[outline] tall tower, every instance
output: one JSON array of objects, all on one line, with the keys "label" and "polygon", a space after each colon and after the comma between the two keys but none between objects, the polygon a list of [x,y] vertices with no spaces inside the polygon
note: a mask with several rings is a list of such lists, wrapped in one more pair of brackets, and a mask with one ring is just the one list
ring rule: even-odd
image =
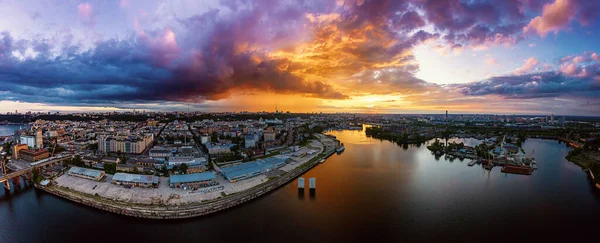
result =
[{"label": "tall tower", "polygon": [[36,135],[35,139],[36,143],[36,148],[39,149],[43,148],[43,144],[42,129],[39,129],[36,131]]},{"label": "tall tower", "polygon": [[446,112],[445,119],[448,120],[448,111],[446,109]]}]

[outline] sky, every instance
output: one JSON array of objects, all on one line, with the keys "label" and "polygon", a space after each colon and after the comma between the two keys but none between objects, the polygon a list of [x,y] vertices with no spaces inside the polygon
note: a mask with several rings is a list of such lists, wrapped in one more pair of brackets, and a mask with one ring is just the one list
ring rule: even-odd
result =
[{"label": "sky", "polygon": [[448,113],[600,115],[600,29],[598,21],[600,1],[575,0],[327,0],[124,0],[81,1],[68,0],[0,0],[0,112],[53,111],[76,112],[138,110],[167,111],[249,111],[342,112],[417,114]]}]

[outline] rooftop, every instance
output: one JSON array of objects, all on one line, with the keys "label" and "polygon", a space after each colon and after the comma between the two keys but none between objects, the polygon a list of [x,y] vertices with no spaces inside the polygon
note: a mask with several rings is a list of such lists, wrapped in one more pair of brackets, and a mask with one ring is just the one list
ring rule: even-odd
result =
[{"label": "rooftop", "polygon": [[115,173],[112,180],[127,182],[140,183],[148,184],[153,183],[158,183],[158,177],[156,177],[152,175],[142,175],[123,173]]},{"label": "rooftop", "polygon": [[78,167],[73,167],[69,169],[69,173],[77,174],[82,175],[93,177],[99,177],[102,175],[102,171],[89,169]]},{"label": "rooftop", "polygon": [[216,178],[215,174],[212,172],[204,172],[202,173],[197,173],[181,175],[171,175],[169,179],[171,184],[182,183],[200,182],[203,181],[212,180]]}]

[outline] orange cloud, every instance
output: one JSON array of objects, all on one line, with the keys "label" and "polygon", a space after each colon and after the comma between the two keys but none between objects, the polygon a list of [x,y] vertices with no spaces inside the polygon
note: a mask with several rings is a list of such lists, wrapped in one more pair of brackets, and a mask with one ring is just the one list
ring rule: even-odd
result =
[{"label": "orange cloud", "polygon": [[544,37],[550,32],[558,33],[558,31],[566,27],[575,17],[577,10],[576,3],[572,0],[557,0],[553,3],[544,5],[542,15],[538,16],[531,20],[529,24],[523,28],[524,33],[537,33],[539,36]]},{"label": "orange cloud", "polygon": [[514,72],[515,75],[520,75],[522,74],[530,71],[538,65],[539,65],[539,61],[533,57],[530,57],[530,58],[526,60],[524,65],[516,70]]}]

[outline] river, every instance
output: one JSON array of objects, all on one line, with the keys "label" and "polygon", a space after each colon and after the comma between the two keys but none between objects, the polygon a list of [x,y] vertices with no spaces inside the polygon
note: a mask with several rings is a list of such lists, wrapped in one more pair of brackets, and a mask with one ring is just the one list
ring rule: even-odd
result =
[{"label": "river", "polygon": [[[16,125],[0,125],[0,136],[5,136],[15,134],[13,133],[17,130],[19,130],[20,126]],[[25,129],[26,125],[21,126]]]},{"label": "river", "polygon": [[331,133],[344,142],[346,150],[340,155],[335,155],[306,173],[303,178],[317,177],[317,188],[314,194],[297,190],[295,181],[267,195],[238,207],[208,216],[182,220],[147,220],[121,216],[79,205],[31,188],[6,192],[0,189],[0,242],[139,241],[147,238],[154,242],[196,241],[201,242],[229,242],[241,240],[252,242],[364,242],[376,240],[383,242],[397,242],[410,240],[480,242],[486,240],[507,240],[522,237],[538,239],[594,233],[597,224],[592,223],[600,216],[600,197],[581,168],[563,159],[570,149],[556,141],[529,139],[523,145],[526,152],[534,150],[539,169],[530,176],[503,174],[497,166],[490,172],[478,166],[467,167],[468,161],[437,159],[424,146],[403,148],[392,143],[366,137],[363,131],[335,131]]}]

